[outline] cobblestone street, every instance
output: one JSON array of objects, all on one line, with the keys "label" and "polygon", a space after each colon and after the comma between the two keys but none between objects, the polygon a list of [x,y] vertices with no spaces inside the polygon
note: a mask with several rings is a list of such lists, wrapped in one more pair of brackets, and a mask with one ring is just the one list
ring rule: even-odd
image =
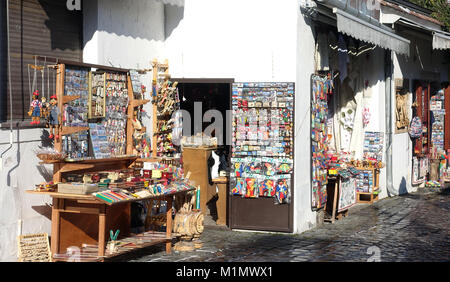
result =
[{"label": "cobblestone street", "polygon": [[348,217],[341,219],[333,224],[327,223],[315,229],[296,235],[243,232],[232,231],[226,228],[206,225],[205,231],[201,238],[204,244],[203,248],[190,252],[174,252],[170,255],[165,254],[163,247],[148,248],[136,253],[131,257],[121,257],[120,261],[141,262],[275,262],[319,261],[326,262],[336,261],[355,262],[364,262],[371,260],[386,262],[413,262],[450,261],[450,220],[449,213],[450,205],[448,189],[442,192],[434,192],[422,191],[406,195],[381,200],[372,205],[358,205],[350,209]]}]

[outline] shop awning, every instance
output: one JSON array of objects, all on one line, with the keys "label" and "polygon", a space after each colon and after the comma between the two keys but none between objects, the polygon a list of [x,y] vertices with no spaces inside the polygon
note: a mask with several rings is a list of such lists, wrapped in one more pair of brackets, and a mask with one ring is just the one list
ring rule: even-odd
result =
[{"label": "shop awning", "polygon": [[440,30],[429,27],[419,23],[414,23],[408,20],[403,19],[399,19],[397,22],[404,25],[409,26],[416,28],[420,30],[424,30],[431,33],[432,37],[432,48],[435,49],[450,49],[450,33]]},{"label": "shop awning", "polygon": [[433,32],[433,44],[432,42],[433,49],[450,49],[450,35],[449,33],[439,32]]},{"label": "shop awning", "polygon": [[346,34],[359,40],[371,43],[385,49],[388,49],[400,54],[404,54],[409,56],[410,46],[409,48],[410,41],[394,33],[392,29],[380,24],[379,26],[375,25],[341,10],[337,8],[333,8],[333,13],[335,13],[337,17],[337,27],[339,32]]}]

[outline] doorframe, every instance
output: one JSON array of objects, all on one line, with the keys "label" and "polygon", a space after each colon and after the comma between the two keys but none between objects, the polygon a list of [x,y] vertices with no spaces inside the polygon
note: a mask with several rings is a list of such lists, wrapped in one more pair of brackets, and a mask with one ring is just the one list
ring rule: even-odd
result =
[{"label": "doorframe", "polygon": [[[233,84],[236,82],[234,78],[171,78],[171,81],[175,81],[181,84],[185,83],[196,84],[229,84],[229,103],[230,107],[228,110],[232,112],[232,104]],[[228,227],[232,227],[231,218],[232,218],[230,214],[231,208],[231,199],[229,195],[230,190],[230,186],[228,182],[227,187],[227,201],[226,220],[226,224]],[[232,144],[224,145],[230,147],[229,154],[227,160],[229,166],[231,165],[231,158]],[[228,123],[231,128],[229,128],[228,132],[232,133],[232,123]],[[226,136],[231,140],[232,140],[232,136]],[[229,173],[232,167],[229,167],[228,171]],[[225,126],[227,126],[227,122],[225,119]],[[226,144],[227,140],[224,140],[225,144]]]}]

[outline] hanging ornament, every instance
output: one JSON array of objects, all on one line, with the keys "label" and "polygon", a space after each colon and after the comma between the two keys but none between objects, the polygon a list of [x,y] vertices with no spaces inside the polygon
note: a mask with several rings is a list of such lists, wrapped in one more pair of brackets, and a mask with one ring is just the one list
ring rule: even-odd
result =
[{"label": "hanging ornament", "polygon": [[365,107],[363,110],[363,124],[365,128],[370,122],[370,120],[371,116],[370,111],[368,107]]}]

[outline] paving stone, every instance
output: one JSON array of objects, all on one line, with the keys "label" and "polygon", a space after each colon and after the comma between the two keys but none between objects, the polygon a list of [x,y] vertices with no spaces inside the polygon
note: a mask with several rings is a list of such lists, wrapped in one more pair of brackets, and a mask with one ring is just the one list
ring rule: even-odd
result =
[{"label": "paving stone", "polygon": [[205,226],[205,231],[201,237],[204,247],[193,252],[175,252],[170,255],[166,255],[163,247],[149,248],[123,259],[127,261],[152,262],[176,261],[181,262],[203,261],[222,262],[238,262],[251,261],[255,262],[320,261],[333,261],[366,262],[373,254],[368,254],[368,249],[375,246],[380,250],[379,257],[382,262],[397,262],[450,261],[450,219],[447,215],[450,208],[449,191],[437,192],[421,191],[416,193],[381,200],[371,205],[357,205],[349,210],[349,216],[332,224],[326,223],[316,228],[298,235],[286,234],[272,234],[231,231],[227,228],[211,225]]}]

